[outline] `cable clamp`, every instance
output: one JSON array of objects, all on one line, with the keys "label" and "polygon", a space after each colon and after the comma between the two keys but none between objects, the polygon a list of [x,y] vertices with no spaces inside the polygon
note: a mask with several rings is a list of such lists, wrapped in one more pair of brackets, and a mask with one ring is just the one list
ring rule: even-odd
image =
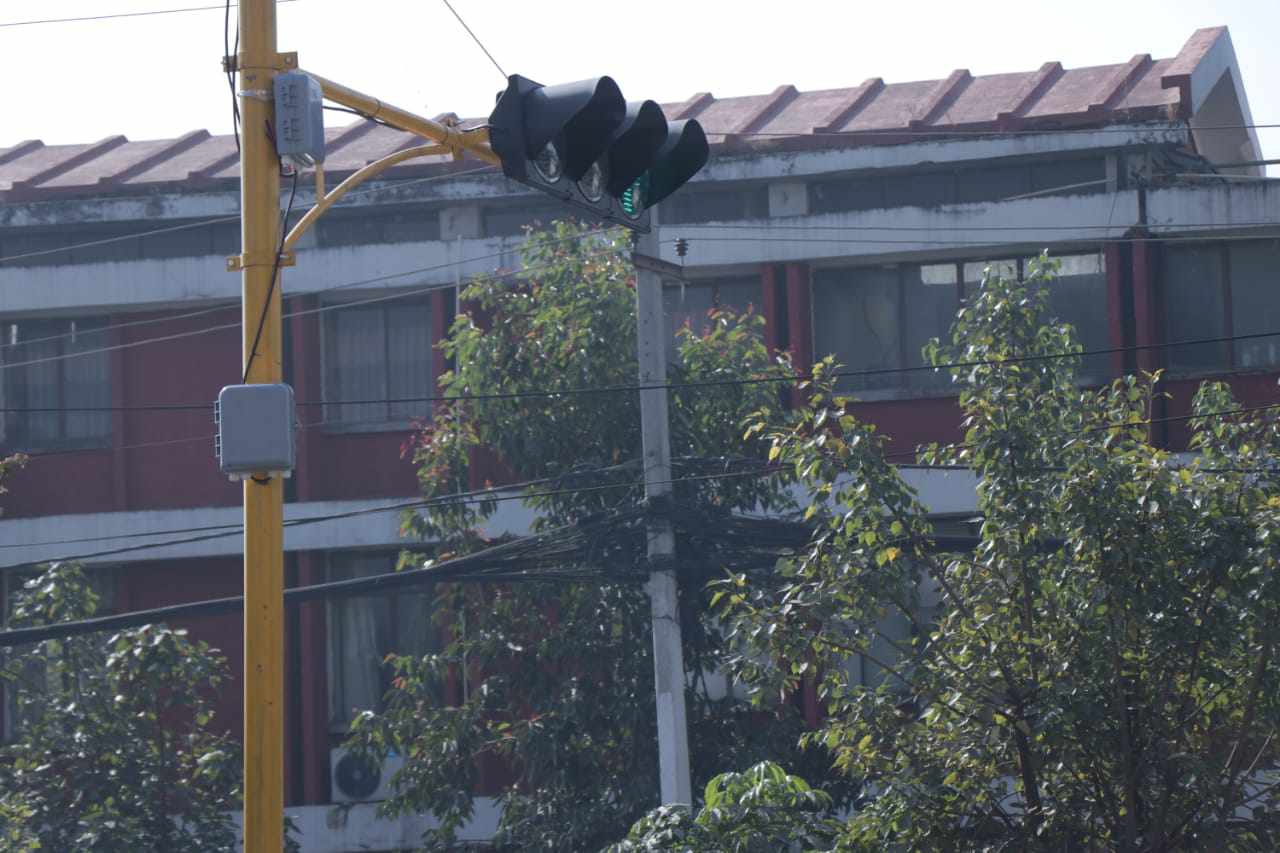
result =
[{"label": "cable clamp", "polygon": [[242,50],[237,56],[223,56],[222,61],[223,71],[245,71],[255,69],[269,69],[277,71],[283,71],[294,70],[298,68],[298,52],[287,52],[274,54],[271,60],[265,65],[250,66],[246,62],[245,55]]},{"label": "cable clamp", "polygon": [[[258,266],[275,266],[277,262],[276,256],[270,252],[257,252],[231,256],[226,258],[226,271],[231,272],[239,272],[249,267]],[[296,262],[296,255],[291,249],[280,253],[278,263],[280,267],[294,266]]]}]

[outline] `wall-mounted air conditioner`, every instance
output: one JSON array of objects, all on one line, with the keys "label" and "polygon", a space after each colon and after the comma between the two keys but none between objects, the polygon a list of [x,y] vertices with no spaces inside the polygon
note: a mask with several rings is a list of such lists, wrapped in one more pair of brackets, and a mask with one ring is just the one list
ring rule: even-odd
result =
[{"label": "wall-mounted air conditioner", "polygon": [[397,755],[390,755],[380,764],[372,763],[343,748],[334,748],[330,753],[332,801],[336,803],[382,801],[390,795],[390,781],[394,774],[403,767],[404,759]]}]

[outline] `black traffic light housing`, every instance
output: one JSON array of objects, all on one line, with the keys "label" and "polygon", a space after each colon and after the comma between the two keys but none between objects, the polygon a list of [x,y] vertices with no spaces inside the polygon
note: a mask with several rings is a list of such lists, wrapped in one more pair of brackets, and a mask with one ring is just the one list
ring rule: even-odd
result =
[{"label": "black traffic light housing", "polygon": [[668,123],[659,105],[652,101],[627,104],[613,79],[606,77],[547,87],[518,75],[512,75],[489,119],[490,143],[508,177],[565,201],[596,219],[644,232],[651,230],[648,209],[684,184],[705,165],[709,152],[704,132],[695,120]]}]

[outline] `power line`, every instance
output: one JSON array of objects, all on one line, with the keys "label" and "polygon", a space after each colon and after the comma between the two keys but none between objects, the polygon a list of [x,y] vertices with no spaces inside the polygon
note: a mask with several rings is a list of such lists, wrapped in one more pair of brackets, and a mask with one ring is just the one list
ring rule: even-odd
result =
[{"label": "power line", "polygon": [[[638,383],[608,386],[585,386],[556,389],[350,400],[310,400],[296,402],[299,407],[327,406],[332,407],[367,405],[528,399],[661,390],[678,390],[773,383],[799,382],[808,379],[803,373],[752,377],[741,377],[648,384]],[[994,359],[970,360],[929,365],[832,371],[827,375],[844,378],[854,378],[988,366],[997,366],[1143,351],[1280,337],[1280,330],[1130,345]],[[81,413],[126,411],[147,412],[182,411],[207,411],[213,408],[213,403],[193,404],[154,404],[131,406],[79,407],[0,407],[0,413]],[[343,425],[342,420],[326,420],[313,425]],[[380,419],[369,423],[383,423],[386,419]]]},{"label": "power line", "polygon": [[[116,19],[144,17],[181,13],[216,10],[221,11],[225,8],[221,5],[213,6],[187,7],[135,12],[115,13],[99,15],[17,21],[0,23],[0,28],[8,28],[34,25],[97,21]],[[278,5],[286,3],[298,2],[298,0],[276,0]]]},{"label": "power line", "polygon": [[[467,504],[586,494],[604,491],[643,488],[644,482],[611,483],[531,492],[514,491],[533,485],[610,472],[634,465],[633,461],[605,468],[569,472],[533,480],[459,493],[286,521],[284,526],[289,527],[410,509],[424,509],[451,502]],[[1106,431],[1221,417],[1236,417],[1258,412],[1280,409],[1280,403],[1120,422],[1055,433],[1051,438],[1064,439]],[[231,529],[187,538],[5,565],[0,566],[1,571],[52,562],[79,561],[218,539],[238,534],[243,528],[238,525]],[[770,475],[789,470],[787,466],[763,462],[756,469],[669,478],[659,484],[678,484]],[[197,532],[211,528],[185,528],[134,534],[129,537],[146,537]],[[921,451],[917,449],[885,452],[881,457],[886,459],[918,456]],[[971,443],[950,443],[943,445],[944,449],[968,449],[978,445]],[[84,541],[99,541],[106,537],[87,537]],[[25,544],[19,547],[36,547]]]},{"label": "power line", "polygon": [[[0,364],[0,371],[141,346],[147,344],[170,341],[218,331],[240,328],[240,322],[218,325],[92,349],[12,363]],[[322,313],[329,311],[421,295],[439,290],[454,289],[457,283],[449,282],[436,284],[395,293],[327,305],[283,314],[281,319]],[[305,295],[317,295],[352,287],[378,283],[417,274],[455,267],[461,265],[509,255],[509,250],[484,256],[408,270],[345,283],[309,292]],[[549,263],[496,274],[493,278],[504,279],[553,268],[556,264]],[[600,237],[600,232],[586,232],[558,242]],[[612,249],[587,255],[587,257],[600,257],[610,254]]]},{"label": "power line", "polygon": [[[501,555],[533,546],[556,536],[584,531],[582,525],[572,524],[504,543],[427,567],[285,589],[285,603],[291,605],[313,600],[374,594],[427,583],[476,581],[484,582],[542,581],[588,582],[599,579],[601,575],[584,572],[546,571],[536,573],[512,567],[504,571],[502,562],[486,570],[482,567]],[[237,596],[79,620],[0,631],[0,648],[31,644],[45,640],[125,628],[184,617],[221,615],[243,609],[243,597]],[[628,519],[632,514],[619,514],[592,524],[592,528]],[[638,573],[633,577],[619,574],[612,578],[613,582],[642,582],[646,578]]]},{"label": "power line", "polygon": [[506,73],[491,53],[448,0],[443,0],[444,4],[454,16],[476,44],[483,52],[505,80],[508,76]]},{"label": "power line", "polygon": [[[554,482],[572,477],[590,476],[611,473],[635,466],[639,459],[603,467],[574,471],[508,484],[424,499],[418,498],[382,506],[289,520],[283,522],[286,527],[399,510],[429,507],[437,503],[450,502],[474,503],[491,500],[505,501],[513,499],[512,491]],[[181,535],[227,529],[232,534],[243,531],[243,523],[237,523],[149,531],[145,532],[41,541],[32,543],[0,544],[0,549],[34,547],[102,541]],[[67,557],[61,561],[72,561],[84,557]],[[157,546],[182,543],[152,543]],[[552,491],[549,495],[561,494]]]},{"label": "power line", "polygon": [[[869,231],[909,232],[924,231],[928,232],[947,231],[1043,231],[1108,230],[1135,227],[1110,223],[1103,225],[1088,224],[1040,225],[793,225],[769,221],[759,224],[711,223],[683,223],[675,227],[692,230],[705,229],[720,231],[740,230],[759,231],[804,231],[862,232]],[[1168,223],[1148,222],[1142,228],[1212,229],[1226,230],[1249,227],[1278,227],[1280,223],[1275,221],[1245,221],[1233,223],[1213,222]],[[691,234],[689,239],[699,239],[698,235]],[[1280,235],[1271,235],[1271,239],[1280,239]],[[1117,197],[1122,191],[1117,191],[1111,194]]]},{"label": "power line", "polygon": [[[898,245],[952,247],[995,247],[991,239],[927,239],[824,237],[774,237],[759,235],[747,237],[701,236],[690,239],[718,242],[748,242],[752,243],[773,242],[794,244],[879,245]],[[1242,242],[1263,240],[1268,241],[1280,240],[1280,234],[1212,234],[1179,236],[1175,235],[1160,234],[1143,237],[1119,237],[1097,236],[1074,238],[1058,238],[1048,241],[1054,246],[1094,245],[1099,244]],[[999,245],[1011,247],[1021,245],[1043,246],[1046,241],[1031,239],[1013,243],[1002,240]],[[759,230],[768,230],[766,225]],[[954,230],[965,230],[960,226]]]}]

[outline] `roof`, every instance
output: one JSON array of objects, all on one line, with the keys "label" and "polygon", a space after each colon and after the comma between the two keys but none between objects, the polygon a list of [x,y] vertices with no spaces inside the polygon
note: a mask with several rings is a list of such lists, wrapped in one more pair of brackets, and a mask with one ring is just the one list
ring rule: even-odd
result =
[{"label": "roof", "polygon": [[[1189,119],[1207,94],[1192,88],[1216,84],[1219,74],[1208,77],[1203,69],[1217,65],[1224,51],[1235,64],[1226,27],[1197,30],[1176,57],[1156,60],[1143,53],[1123,63],[1072,69],[1051,61],[1032,71],[976,76],[961,68],[944,79],[888,84],[876,77],[852,87],[804,92],[785,84],[766,94],[719,98],[705,92],[663,107],[670,119],[697,118],[719,149],[813,145],[888,144],[958,131],[1003,131],[1090,127],[1129,122]],[[46,145],[35,139],[0,149],[0,201],[15,202],[52,198],[230,186],[239,175],[235,139],[198,130],[171,140],[130,141],[119,135],[88,144]],[[417,137],[364,120],[327,130],[326,172],[340,176],[388,154],[422,142]],[[470,167],[447,156],[412,161],[388,174],[412,174]]]}]

